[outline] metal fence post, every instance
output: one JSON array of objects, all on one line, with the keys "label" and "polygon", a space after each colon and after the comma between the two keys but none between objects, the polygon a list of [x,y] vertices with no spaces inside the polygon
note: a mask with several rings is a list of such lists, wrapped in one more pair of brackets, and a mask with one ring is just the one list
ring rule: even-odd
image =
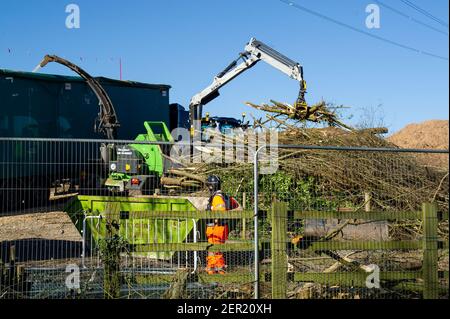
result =
[{"label": "metal fence post", "polygon": [[[242,220],[242,233],[241,238],[244,240],[246,240],[246,231],[247,233],[246,224],[247,221],[244,217]],[[246,205],[247,195],[246,197],[246,192],[243,192],[242,195],[242,206],[243,210],[246,210],[247,206]]]},{"label": "metal fence post", "polygon": [[422,205],[423,219],[424,242],[423,253],[423,278],[424,282],[423,299],[436,299],[439,297],[438,286],[439,285],[438,278],[438,256],[437,233],[437,207],[436,203],[425,203]]},{"label": "metal fence post", "polygon": [[102,215],[94,216],[89,216],[85,214],[83,221],[82,228],[82,266],[83,268],[87,268],[85,264],[86,254],[86,234],[87,230],[86,223],[88,219],[97,219],[101,220],[102,219]]},{"label": "metal fence post", "polygon": [[259,190],[258,185],[258,153],[264,146],[257,149],[254,155],[254,281],[255,279],[254,286],[254,299],[259,299],[259,248],[258,225],[258,194]]}]

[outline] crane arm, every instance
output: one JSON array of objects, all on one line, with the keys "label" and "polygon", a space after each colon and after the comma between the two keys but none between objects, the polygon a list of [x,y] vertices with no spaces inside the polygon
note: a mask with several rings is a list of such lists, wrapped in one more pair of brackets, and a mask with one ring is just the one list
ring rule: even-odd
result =
[{"label": "crane arm", "polygon": [[248,52],[252,55],[255,56],[281,71],[290,77],[300,82],[303,80],[303,73],[302,68],[299,63],[296,62],[287,57],[263,43],[253,38],[245,47],[246,52]]},{"label": "crane arm", "polygon": [[[206,88],[191,98],[190,105],[191,135],[193,133],[197,121],[201,119],[202,111],[202,107],[220,95],[218,90],[242,73],[252,67],[258,62],[262,60],[300,83],[300,89],[297,101],[297,105],[306,106],[305,98],[306,88],[306,84],[303,78],[303,70],[301,65],[256,39],[252,38],[249,43],[245,46],[245,51],[240,54],[239,58],[230,63],[223,71],[216,75],[213,82]],[[243,61],[238,65],[239,59]]]},{"label": "crane arm", "polygon": [[97,80],[88,74],[88,73],[78,66],[69,61],[55,55],[46,55],[39,65],[42,68],[50,62],[55,62],[65,66],[81,76],[87,83],[97,97],[99,101],[100,110],[98,116],[95,130],[106,135],[108,139],[117,139],[117,129],[120,125],[114,108],[112,102],[104,89]]},{"label": "crane arm", "polygon": [[[242,53],[239,58],[235,60],[224,70],[215,77],[213,81],[209,86],[199,93],[192,97],[190,104],[190,115],[191,127],[192,129],[196,120],[201,119],[202,113],[202,107],[220,95],[219,93],[219,89],[231,81],[243,72],[247,70],[256,64],[260,60],[254,56],[248,57],[248,54]],[[238,66],[238,62],[241,58],[243,60]]]}]

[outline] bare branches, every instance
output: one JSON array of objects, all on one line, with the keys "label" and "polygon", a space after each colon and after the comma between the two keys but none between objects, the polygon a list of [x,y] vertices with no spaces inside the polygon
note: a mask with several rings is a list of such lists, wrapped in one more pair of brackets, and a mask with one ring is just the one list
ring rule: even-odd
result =
[{"label": "bare branches", "polygon": [[330,126],[335,126],[344,128],[350,130],[354,129],[339,120],[335,110],[343,107],[335,107],[333,111],[324,101],[318,103],[311,106],[300,104],[291,105],[287,103],[282,103],[272,100],[270,101],[272,105],[266,104],[257,105],[250,102],[246,102],[247,105],[259,110],[261,110],[273,115],[267,115],[268,118],[281,124],[287,125],[287,120],[292,120],[297,124],[300,122],[308,122],[328,124]]}]

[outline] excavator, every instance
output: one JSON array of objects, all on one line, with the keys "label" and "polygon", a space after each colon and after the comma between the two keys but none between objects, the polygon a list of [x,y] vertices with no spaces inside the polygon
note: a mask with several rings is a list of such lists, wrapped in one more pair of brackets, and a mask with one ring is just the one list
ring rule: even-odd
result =
[{"label": "excavator", "polygon": [[[216,98],[220,95],[219,90],[243,72],[248,70],[261,60],[284,73],[293,79],[298,81],[300,85],[299,93],[295,105],[298,108],[307,108],[305,97],[306,89],[306,83],[303,77],[303,69],[301,65],[275,50],[262,42],[252,37],[245,47],[245,51],[240,53],[238,58],[232,61],[225,69],[215,76],[212,83],[202,91],[192,97],[189,108],[190,118],[190,130],[191,138],[194,137],[195,132],[202,132],[201,125],[205,126],[205,120],[202,116],[203,105],[204,106]],[[240,59],[242,62],[238,65]]]}]

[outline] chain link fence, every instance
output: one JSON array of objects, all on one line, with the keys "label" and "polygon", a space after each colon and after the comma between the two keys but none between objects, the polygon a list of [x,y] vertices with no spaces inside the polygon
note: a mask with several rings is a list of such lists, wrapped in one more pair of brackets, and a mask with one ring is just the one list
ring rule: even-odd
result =
[{"label": "chain link fence", "polygon": [[[184,152],[169,143],[124,141],[73,140],[0,138],[0,298],[312,298],[448,298],[448,166],[436,167],[435,163],[448,161],[448,152],[410,150],[296,146],[263,147],[264,151],[248,153],[246,162],[215,163],[198,160],[190,166],[172,152]],[[223,191],[237,200],[241,207],[227,212],[207,211],[209,193],[204,184],[205,177],[215,173],[221,178]],[[210,224],[219,225],[225,239],[219,243],[208,240],[207,230]],[[207,273],[208,261],[223,266],[224,272]]]}]

